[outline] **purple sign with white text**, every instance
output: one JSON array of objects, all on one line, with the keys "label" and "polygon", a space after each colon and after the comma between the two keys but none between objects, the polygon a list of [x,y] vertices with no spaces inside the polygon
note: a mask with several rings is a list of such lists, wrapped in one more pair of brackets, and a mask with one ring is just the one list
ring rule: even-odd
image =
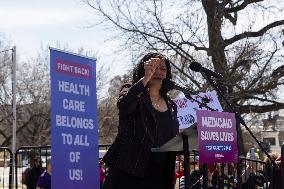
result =
[{"label": "purple sign with white text", "polygon": [[63,51],[56,49],[50,48],[50,65],[51,87],[51,133],[52,155],[52,176],[51,189],[60,189],[64,188],[69,189],[99,189],[99,164],[98,132],[97,109],[96,84],[96,60],[91,58]]},{"label": "purple sign with white text", "polygon": [[198,130],[199,150],[199,159],[200,163],[228,163],[237,162],[238,158],[237,141],[236,122],[234,113],[223,112],[219,112],[203,110],[197,110],[197,126]]}]

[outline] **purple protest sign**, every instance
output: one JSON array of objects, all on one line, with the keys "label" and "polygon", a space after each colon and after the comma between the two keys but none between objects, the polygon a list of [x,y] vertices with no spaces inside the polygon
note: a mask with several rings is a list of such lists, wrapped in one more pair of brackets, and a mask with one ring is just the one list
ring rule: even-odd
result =
[{"label": "purple protest sign", "polygon": [[51,87],[51,132],[52,154],[52,176],[51,189],[58,189],[64,188],[68,189],[99,189],[99,167],[98,128],[97,113],[96,82],[96,60],[91,58],[63,51],[56,49],[50,48],[50,65]]},{"label": "purple protest sign", "polygon": [[237,162],[238,158],[237,141],[236,122],[234,113],[221,112],[217,112],[204,110],[197,110],[197,126],[198,130],[199,150],[199,159],[200,163],[228,163]]}]

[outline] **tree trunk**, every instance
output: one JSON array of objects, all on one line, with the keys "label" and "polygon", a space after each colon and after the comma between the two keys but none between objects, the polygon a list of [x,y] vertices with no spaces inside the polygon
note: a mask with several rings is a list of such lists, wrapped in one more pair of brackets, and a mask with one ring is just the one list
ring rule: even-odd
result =
[{"label": "tree trunk", "polygon": [[[225,76],[226,71],[228,71],[228,67],[227,60],[225,54],[225,44],[221,31],[222,23],[222,19],[224,15],[224,8],[222,4],[217,2],[217,0],[202,0],[202,3],[207,16],[208,31],[209,43],[209,54],[212,58],[213,65],[215,70],[216,71],[224,76]],[[238,144],[239,155],[243,155],[244,154],[244,150],[242,132],[240,127],[241,127],[240,123],[236,122],[239,123],[236,125]],[[222,82],[217,82],[217,86],[218,88],[225,97],[228,97],[228,92],[226,88]],[[223,103],[222,102],[223,100],[221,99],[221,103],[224,108],[225,111],[229,111],[227,104]]]}]

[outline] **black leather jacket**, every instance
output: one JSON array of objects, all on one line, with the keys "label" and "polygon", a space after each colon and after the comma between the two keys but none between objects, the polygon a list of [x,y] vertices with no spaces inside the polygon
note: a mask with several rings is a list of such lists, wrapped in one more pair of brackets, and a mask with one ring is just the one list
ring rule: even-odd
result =
[{"label": "black leather jacket", "polygon": [[[127,172],[136,176],[143,177],[147,168],[149,162],[151,151],[151,147],[153,146],[156,135],[156,120],[155,115],[148,92],[141,81],[140,81],[130,87],[129,90],[120,94],[117,104],[119,111],[119,119],[118,134],[114,142],[104,157],[103,160],[110,168],[115,167]],[[178,132],[177,108],[175,103],[168,97],[164,96],[169,110],[171,114],[172,122],[173,138]],[[172,166],[174,169],[174,164]]]}]

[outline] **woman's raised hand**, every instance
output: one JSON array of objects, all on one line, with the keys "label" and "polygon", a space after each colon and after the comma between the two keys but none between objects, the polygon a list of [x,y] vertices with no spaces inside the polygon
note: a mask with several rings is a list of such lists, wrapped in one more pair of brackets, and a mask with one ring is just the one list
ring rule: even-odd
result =
[{"label": "woman's raised hand", "polygon": [[160,59],[158,58],[152,58],[144,62],[144,66],[145,74],[142,80],[144,85],[145,86],[146,86],[148,82],[152,77],[155,72],[156,68],[157,68],[159,63],[160,63]]}]

